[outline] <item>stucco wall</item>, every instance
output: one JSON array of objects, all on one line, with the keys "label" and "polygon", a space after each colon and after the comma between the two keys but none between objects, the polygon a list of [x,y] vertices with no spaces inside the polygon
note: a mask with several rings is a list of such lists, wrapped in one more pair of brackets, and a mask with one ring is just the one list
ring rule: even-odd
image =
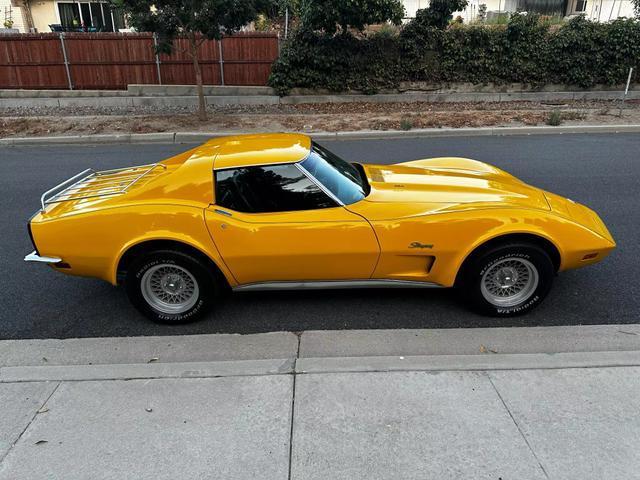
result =
[{"label": "stucco wall", "polygon": [[[598,21],[606,21],[621,17],[634,17],[633,7],[630,0],[587,0],[587,5],[585,13],[588,18]],[[475,19],[480,5],[485,4],[488,12],[509,11],[514,11],[511,7],[515,2],[508,0],[470,0],[467,7],[464,11],[454,12],[454,17],[461,16],[465,22],[469,22]],[[402,0],[405,7],[406,17],[413,18],[417,9],[429,7],[429,0]],[[574,0],[569,0],[569,12],[565,13],[571,13]]]},{"label": "stucco wall", "polygon": [[2,28],[5,20],[5,11],[8,16],[8,9],[11,8],[11,17],[14,23],[12,28],[16,28],[22,33],[26,32],[24,19],[20,7],[12,6],[10,0],[0,0],[0,28]]},{"label": "stucco wall", "polygon": [[56,13],[54,1],[48,0],[36,1],[31,1],[31,9],[34,25],[38,32],[44,33],[52,31],[49,27],[50,24],[55,24],[59,23]]},{"label": "stucco wall", "polygon": [[620,17],[633,17],[634,15],[632,4],[630,0],[587,0],[587,9],[586,14],[588,18],[599,21],[606,21]]}]

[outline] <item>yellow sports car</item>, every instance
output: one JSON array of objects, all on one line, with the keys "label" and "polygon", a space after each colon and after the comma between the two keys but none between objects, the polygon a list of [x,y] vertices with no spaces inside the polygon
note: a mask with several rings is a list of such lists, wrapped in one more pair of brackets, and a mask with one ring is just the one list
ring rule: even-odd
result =
[{"label": "yellow sports car", "polygon": [[133,304],[150,319],[163,322],[192,321],[213,307],[224,291],[279,289],[368,287],[458,287],[472,310],[493,316],[510,316],[530,311],[546,297],[556,272],[592,264],[603,259],[616,245],[598,214],[578,203],[531,186],[493,166],[464,158],[435,158],[383,166],[348,163],[302,134],[264,134],[218,138],[159,163],[106,171],[86,170],[41,195],[41,209],[28,223],[35,250],[24,260],[45,263],[66,274],[96,277],[117,285],[123,284]]}]

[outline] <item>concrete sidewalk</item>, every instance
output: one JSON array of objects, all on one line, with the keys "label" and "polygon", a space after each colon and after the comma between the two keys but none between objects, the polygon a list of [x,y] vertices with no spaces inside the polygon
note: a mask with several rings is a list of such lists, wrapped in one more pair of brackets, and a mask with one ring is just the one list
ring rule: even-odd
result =
[{"label": "concrete sidewalk", "polygon": [[640,325],[486,329],[279,333],[242,336],[236,335],[110,339],[0,341],[0,479],[177,479],[181,478],[348,479],[625,479],[640,478],[640,455],[636,446],[640,435]]}]

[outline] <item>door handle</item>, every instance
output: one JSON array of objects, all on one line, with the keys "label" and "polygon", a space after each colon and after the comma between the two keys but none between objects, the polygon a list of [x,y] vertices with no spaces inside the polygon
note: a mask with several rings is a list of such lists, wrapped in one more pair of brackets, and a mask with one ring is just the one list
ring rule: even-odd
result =
[{"label": "door handle", "polygon": [[233,215],[231,213],[223,210],[218,209],[214,209],[215,212],[222,215],[230,217]]}]

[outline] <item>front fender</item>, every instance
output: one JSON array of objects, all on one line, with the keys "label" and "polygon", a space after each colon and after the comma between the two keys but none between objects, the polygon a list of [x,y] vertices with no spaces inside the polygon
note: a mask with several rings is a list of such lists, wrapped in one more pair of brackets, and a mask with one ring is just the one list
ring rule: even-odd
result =
[{"label": "front fender", "polygon": [[[381,244],[382,254],[375,274],[375,278],[393,278],[434,282],[443,286],[453,286],[459,270],[466,258],[480,246],[499,237],[512,234],[530,234],[546,239],[556,247],[560,255],[560,270],[575,268],[601,260],[614,246],[587,228],[573,221],[545,211],[530,209],[496,208],[475,209],[433,214],[403,219],[378,221],[372,222]],[[418,255],[431,256],[433,260],[429,269],[418,268],[421,264]],[[410,246],[415,241],[432,247],[418,252]],[[583,256],[594,251],[600,252],[596,260],[584,261]],[[409,263],[413,257],[417,261]],[[411,264],[411,268],[404,267]]]}]

